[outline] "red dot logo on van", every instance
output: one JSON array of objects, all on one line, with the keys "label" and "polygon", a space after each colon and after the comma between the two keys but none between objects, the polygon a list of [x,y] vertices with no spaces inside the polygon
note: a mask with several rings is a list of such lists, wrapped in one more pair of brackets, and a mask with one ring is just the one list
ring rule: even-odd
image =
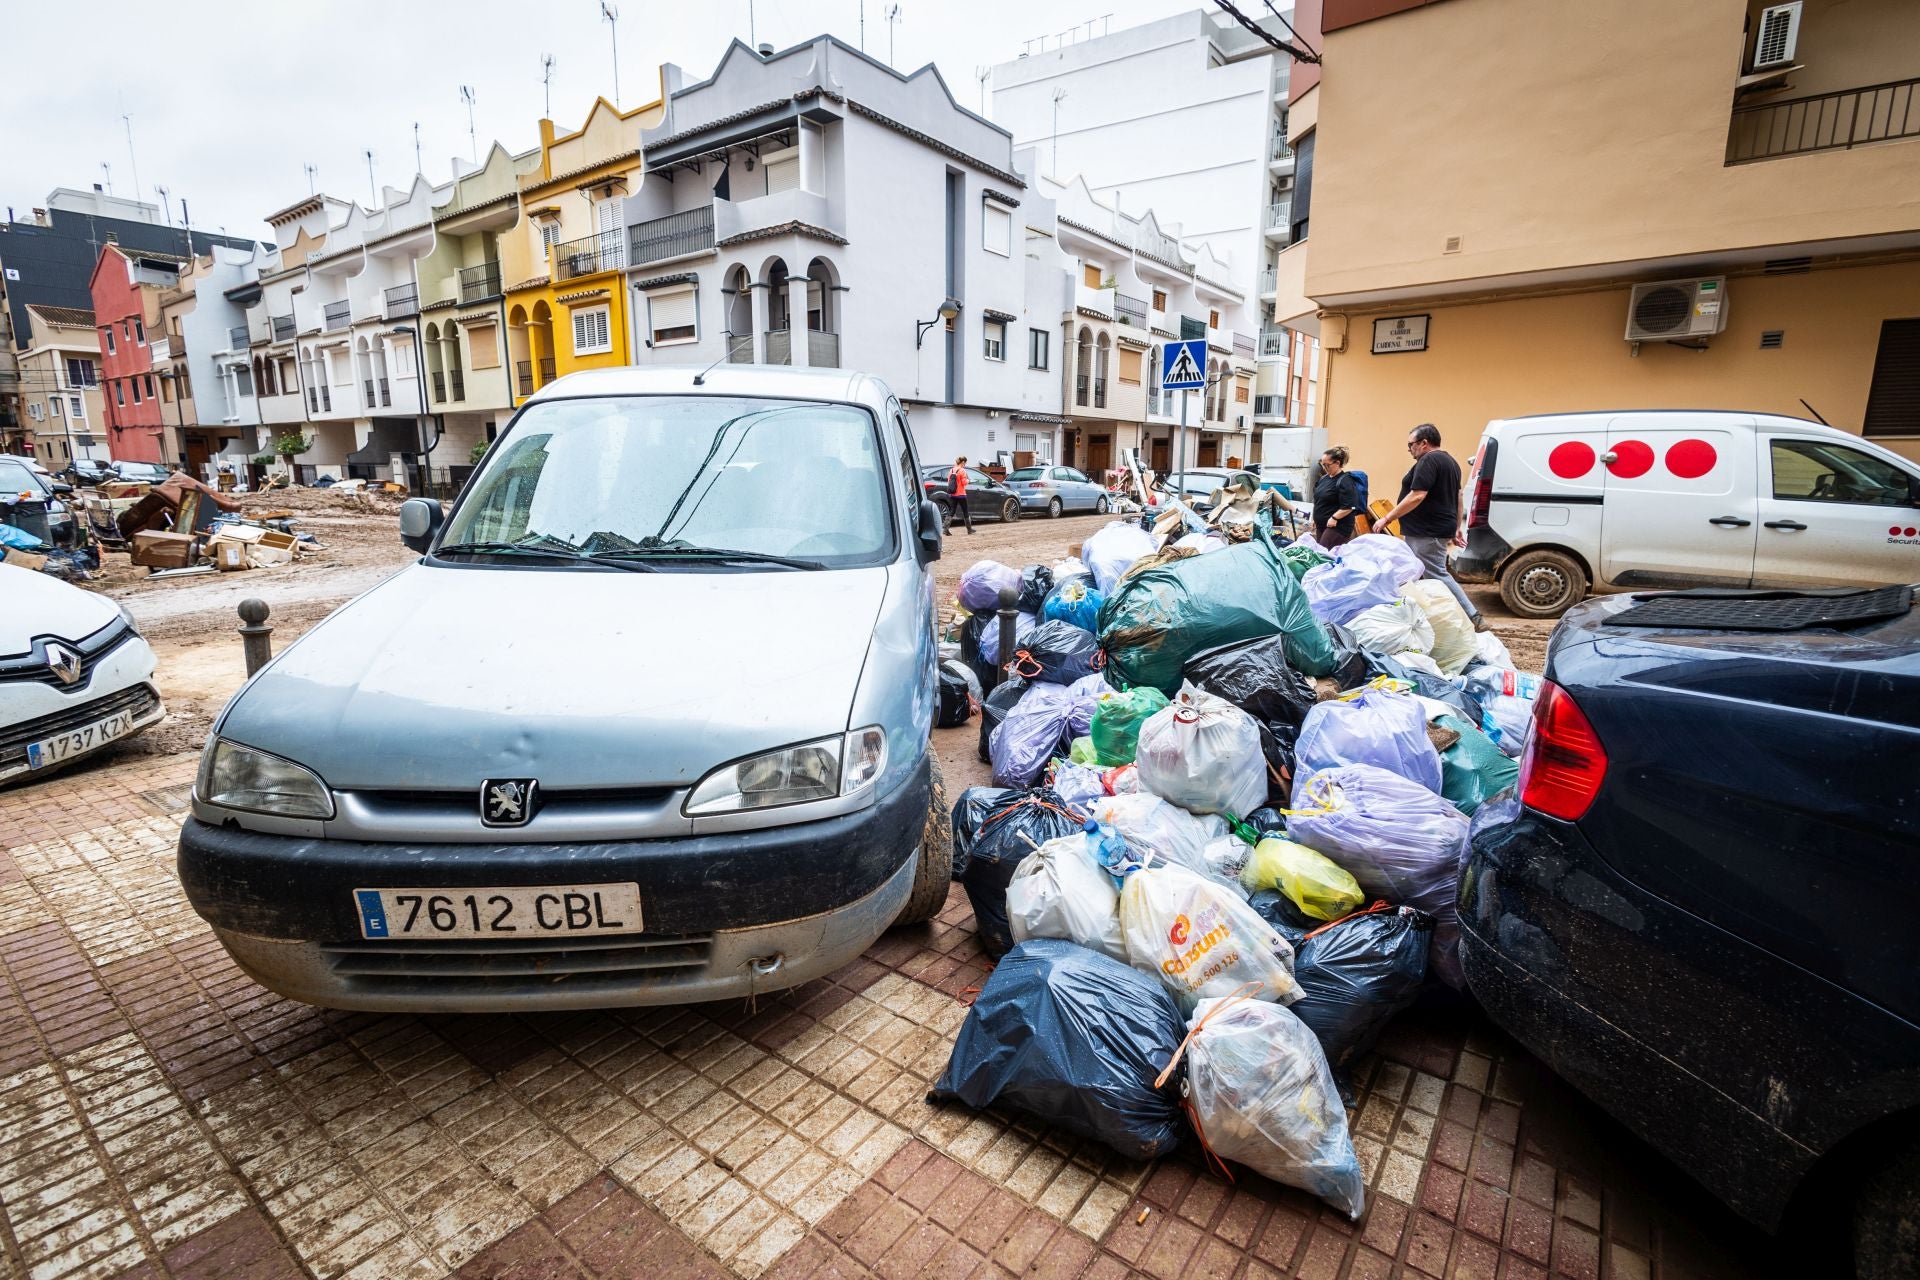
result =
[{"label": "red dot logo on van", "polygon": [[1694,479],[1703,476],[1712,470],[1717,462],[1717,453],[1713,446],[1704,440],[1689,438],[1680,441],[1669,447],[1665,456],[1667,469],[1676,476],[1683,479]]},{"label": "red dot logo on van", "polygon": [[1588,444],[1578,441],[1566,441],[1554,447],[1548,458],[1549,469],[1559,478],[1571,480],[1584,476],[1593,468],[1596,458],[1595,450]]},{"label": "red dot logo on van", "polygon": [[1908,537],[1915,537],[1917,530],[1913,527],[1908,527],[1903,532],[1903,536]]},{"label": "red dot logo on van", "polygon": [[1615,476],[1629,479],[1641,477],[1650,470],[1654,461],[1654,453],[1651,447],[1644,442],[1636,440],[1625,440],[1612,445],[1614,460],[1606,465]]},{"label": "red dot logo on van", "polygon": [[1889,528],[1889,536],[1901,536],[1901,529],[1898,525]]}]

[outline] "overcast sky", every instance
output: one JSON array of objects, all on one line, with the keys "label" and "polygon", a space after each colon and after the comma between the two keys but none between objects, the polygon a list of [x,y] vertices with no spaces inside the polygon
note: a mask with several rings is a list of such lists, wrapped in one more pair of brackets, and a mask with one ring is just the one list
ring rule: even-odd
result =
[{"label": "overcast sky", "polygon": [[[0,119],[0,201],[24,220],[55,186],[85,187],[108,180],[118,195],[135,194],[154,203],[156,186],[169,188],[174,217],[184,196],[195,226],[268,239],[263,217],[307,195],[306,163],[317,165],[320,190],[368,202],[368,148],[379,184],[405,186],[415,172],[414,124],[418,121],[424,172],[437,183],[450,175],[450,155],[469,155],[468,121],[459,86],[476,90],[474,117],[481,154],[496,135],[515,151],[534,145],[543,108],[542,54],[553,53],[552,116],[562,127],[578,125],[596,94],[613,97],[614,63],[598,0],[321,0],[310,3],[175,0],[163,5],[115,0],[48,0],[5,7],[10,109]],[[1114,30],[1202,6],[1199,0],[901,0],[902,19],[893,28],[894,65],[907,72],[933,60],[962,104],[980,109],[976,70],[1017,57],[1027,39],[1108,24]],[[661,62],[680,64],[690,81],[706,78],[732,37],[749,38],[749,0],[622,0],[618,25],[620,99],[628,107],[653,99]],[[862,0],[752,0],[753,35],[782,48],[827,30],[858,47]],[[865,50],[885,60],[890,42],[885,0],[865,0]],[[124,113],[131,116],[134,154],[130,157]]]}]

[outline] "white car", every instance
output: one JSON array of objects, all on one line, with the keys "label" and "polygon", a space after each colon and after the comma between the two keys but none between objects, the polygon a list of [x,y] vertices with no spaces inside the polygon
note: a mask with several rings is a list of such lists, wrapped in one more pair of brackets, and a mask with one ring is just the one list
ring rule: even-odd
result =
[{"label": "white car", "polygon": [[0,563],[0,785],[53,770],[158,723],[166,714],[154,680],[156,658],[125,609],[111,600],[41,573]]}]

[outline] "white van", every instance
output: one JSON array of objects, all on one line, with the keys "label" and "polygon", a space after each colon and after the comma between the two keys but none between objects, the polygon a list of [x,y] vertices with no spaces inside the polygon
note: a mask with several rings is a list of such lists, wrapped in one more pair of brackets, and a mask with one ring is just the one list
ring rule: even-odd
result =
[{"label": "white van", "polygon": [[1554,617],[1582,599],[1588,591],[1706,586],[1763,587],[1920,582],[1920,466],[1868,441],[1818,423],[1783,416],[1711,411],[1628,411],[1544,415],[1492,421],[1478,444],[1467,484],[1467,537],[1452,572],[1464,582],[1498,582],[1505,605],[1521,617]]}]

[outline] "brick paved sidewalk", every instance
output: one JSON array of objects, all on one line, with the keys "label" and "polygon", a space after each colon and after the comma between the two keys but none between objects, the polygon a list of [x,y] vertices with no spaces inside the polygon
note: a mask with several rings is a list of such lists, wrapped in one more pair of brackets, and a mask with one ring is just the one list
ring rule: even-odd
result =
[{"label": "brick paved sidewalk", "polygon": [[1142,1166],[1027,1121],[925,1103],[984,965],[958,888],[935,926],[895,932],[837,975],[758,1003],[576,1015],[418,1018],[321,1011],[276,998],[241,976],[186,904],[173,874],[173,843],[195,757],[110,763],[0,795],[0,1276],[74,1276],[848,1276],[1353,1277],[1677,1277],[1751,1274],[1767,1246],[1463,1006],[1413,1011],[1356,1074],[1355,1142],[1370,1182],[1367,1218],[1351,1225],[1310,1197],[1243,1172],[1233,1186],[1201,1171],[1190,1153]]}]

